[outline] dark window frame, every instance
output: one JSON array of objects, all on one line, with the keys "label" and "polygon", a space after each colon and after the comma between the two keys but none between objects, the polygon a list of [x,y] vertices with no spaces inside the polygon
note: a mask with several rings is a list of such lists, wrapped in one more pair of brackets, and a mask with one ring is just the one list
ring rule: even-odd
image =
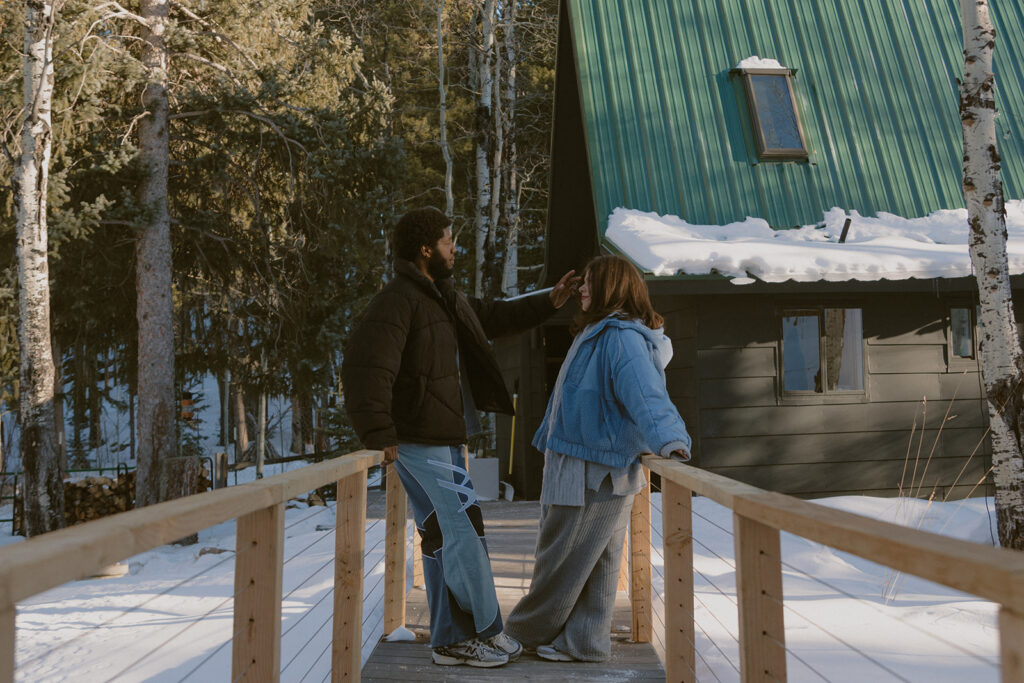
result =
[{"label": "dark window frame", "polygon": [[[757,157],[762,161],[776,161],[809,160],[810,156],[803,124],[797,102],[793,80],[794,70],[787,68],[752,68],[737,68],[732,71],[741,76],[747,103],[749,117],[753,131]],[[784,76],[801,146],[800,148],[767,148],[760,115],[751,80],[752,75],[763,75]]]},{"label": "dark window frame", "polygon": [[[776,376],[779,404],[793,404],[798,405],[840,403],[865,403],[870,401],[868,386],[869,375],[867,358],[868,348],[864,320],[864,307],[858,303],[845,301],[825,304],[795,304],[777,307],[776,313],[778,336],[778,362]],[[861,311],[861,344],[862,388],[858,390],[829,390],[827,375],[827,344],[825,326],[826,309],[857,309]],[[818,321],[818,357],[822,391],[806,390],[785,390],[785,368],[784,319],[788,317],[814,314]]]},{"label": "dark window frame", "polygon": [[[946,320],[945,318],[947,372],[961,372],[965,370],[978,370],[980,366],[978,323],[978,308],[975,303],[967,299],[951,299],[946,302]],[[955,355],[952,320],[952,310],[956,308],[967,309],[970,319],[970,325],[972,340],[972,357],[964,357]]]}]

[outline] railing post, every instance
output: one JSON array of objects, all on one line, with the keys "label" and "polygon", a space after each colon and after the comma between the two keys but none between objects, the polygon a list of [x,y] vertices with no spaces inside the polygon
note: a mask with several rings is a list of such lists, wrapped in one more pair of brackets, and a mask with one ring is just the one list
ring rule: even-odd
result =
[{"label": "railing post", "polygon": [[418,530],[414,530],[413,535],[413,586],[417,588],[425,588],[425,580],[423,570],[421,543]]},{"label": "railing post", "polygon": [[404,625],[406,609],[406,551],[407,505],[406,495],[396,471],[392,468],[386,483],[386,495],[385,584],[385,608],[383,629],[385,635]]},{"label": "railing post", "polygon": [[740,635],[739,639],[741,680],[745,683],[775,681],[786,681],[786,668],[780,539],[779,530],[734,513],[734,533],[739,624]]},{"label": "railing post", "polygon": [[[632,611],[632,638],[636,643],[650,643],[652,627],[652,573],[650,552],[651,538],[650,488],[649,483],[634,498],[631,514],[630,527],[630,564],[631,586],[630,594]],[[643,467],[644,479],[649,482],[649,471]]]},{"label": "railing post", "polygon": [[666,681],[696,682],[693,559],[692,507],[691,490],[662,477],[663,552],[665,567],[665,639],[664,643],[665,653]]},{"label": "railing post", "polygon": [[236,530],[234,629],[235,635],[232,645],[232,680],[260,682],[280,680],[281,608],[283,560],[284,504],[277,504],[237,518]]},{"label": "railing post", "polygon": [[365,545],[366,492],[366,471],[362,470],[339,481],[337,487],[337,515],[336,528],[334,605],[331,678],[333,682],[346,681],[359,681],[361,676],[361,637],[363,590],[363,556]]},{"label": "railing post", "polygon": [[8,605],[0,609],[0,683],[12,683],[14,679],[15,665],[16,609],[14,605]]},{"label": "railing post", "polygon": [[1000,646],[1000,657],[1001,679],[1002,683],[1017,683],[1024,680],[1024,616],[1003,606],[999,612]]},{"label": "railing post", "polygon": [[620,569],[617,590],[622,591],[626,591],[629,595],[630,588],[629,571],[630,573],[631,562],[629,550],[630,542],[630,535],[628,534],[623,538],[622,558],[620,565]]}]

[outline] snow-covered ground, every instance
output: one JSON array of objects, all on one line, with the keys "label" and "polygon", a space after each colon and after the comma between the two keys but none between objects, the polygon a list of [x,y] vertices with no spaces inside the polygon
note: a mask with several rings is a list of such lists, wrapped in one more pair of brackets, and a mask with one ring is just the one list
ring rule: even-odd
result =
[{"label": "snow-covered ground", "polygon": [[[781,539],[788,681],[829,681],[833,682],[926,681],[930,683],[999,682],[997,604],[913,577],[895,573],[888,568],[783,532]],[[698,681],[739,681],[738,627],[731,511],[708,500],[694,498],[695,619]],[[941,503],[921,500],[845,496],[814,501],[821,504],[878,519],[992,546],[995,514],[991,498]],[[655,593],[662,595],[664,573],[660,529],[655,528],[653,557]],[[655,646],[663,650],[664,606],[655,600]],[[652,495],[652,518],[660,521],[660,495]]]},{"label": "snow-covered ground", "polygon": [[[120,578],[80,581],[63,586],[18,605],[17,681],[220,681],[229,679],[232,618],[234,524],[226,523],[200,533],[200,544],[189,547],[166,546],[130,559],[130,574]],[[888,569],[784,533],[782,541],[789,680],[976,682],[999,680],[996,605],[910,576],[896,576]],[[324,680],[328,677],[333,544],[333,508],[298,506],[286,512],[282,663],[284,681]],[[705,498],[694,499],[698,680],[738,681],[738,654],[731,512]],[[914,500],[841,497],[822,500],[821,504],[985,544],[992,544],[991,499],[938,503]],[[368,522],[364,586],[363,661],[382,635],[383,523]],[[664,569],[660,549],[660,494],[653,495],[655,590],[660,596]],[[663,625],[663,606],[655,601],[655,632]],[[208,547],[229,552],[199,554]]]},{"label": "snow-covered ground", "polygon": [[[34,683],[48,681],[231,681],[232,608],[235,525],[231,521],[200,532],[197,546],[164,546],[128,559],[129,573],[123,577],[77,581],[49,591],[17,606],[16,680]],[[335,504],[324,507],[294,503],[286,510],[283,591],[282,653],[283,681],[320,681],[329,678],[332,602]],[[367,526],[364,578],[363,662],[383,634],[384,521],[369,520]],[[412,581],[412,522],[408,525],[407,574]],[[14,543],[21,540],[4,535],[0,542]]]}]

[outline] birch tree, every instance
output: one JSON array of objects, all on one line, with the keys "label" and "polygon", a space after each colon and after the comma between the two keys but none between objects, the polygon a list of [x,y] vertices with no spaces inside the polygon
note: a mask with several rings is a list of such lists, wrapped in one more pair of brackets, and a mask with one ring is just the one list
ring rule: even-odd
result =
[{"label": "birch tree", "polygon": [[505,175],[504,190],[505,194],[504,207],[505,221],[507,225],[501,283],[501,290],[504,296],[513,296],[519,294],[518,279],[518,237],[520,225],[519,207],[518,166],[516,135],[517,76],[518,48],[516,30],[516,1],[506,3],[504,10],[505,28],[504,41],[506,68],[504,95],[501,120],[498,124],[503,131],[503,139],[508,140],[508,158],[501,171]]},{"label": "birch tree", "polygon": [[494,82],[495,42],[495,0],[484,0],[478,11],[481,43],[474,49],[475,73],[474,84],[477,89],[477,101],[475,121],[476,198],[475,213],[475,271],[474,294],[478,297],[483,295],[486,260],[486,245],[493,227],[491,223],[492,182],[490,164],[492,140],[492,106]]},{"label": "birch tree", "polygon": [[996,137],[993,59],[995,35],[986,0],[960,0],[965,62],[960,97],[960,110],[963,134],[963,192],[968,213],[970,253],[978,287],[980,306],[980,354],[989,415],[998,530],[1001,546],[1024,550],[1024,461],[1021,454],[1024,422],[1024,362],[1014,316],[1006,250],[1005,210]]},{"label": "birch tree", "polygon": [[165,43],[169,0],[141,0],[140,16],[144,24],[142,59],[148,81],[142,96],[142,104],[146,111],[139,122],[139,160],[143,170],[137,197],[145,210],[143,223],[136,240],[137,321],[139,330],[138,385],[138,456],[136,505],[155,504],[168,496],[166,462],[176,453],[174,390],[174,343],[171,246],[168,201],[169,140],[168,127],[168,53]]},{"label": "birch tree", "polygon": [[453,169],[453,159],[447,135],[447,98],[446,65],[444,46],[444,0],[439,0],[437,10],[437,39],[438,61],[439,105],[439,141],[445,166],[444,179],[445,214],[451,220],[454,216]]},{"label": "birch tree", "polygon": [[20,452],[25,478],[24,512],[26,534],[32,536],[64,526],[63,476],[54,426],[54,364],[51,345],[47,221],[47,190],[52,138],[51,115],[54,82],[53,63],[53,30],[58,11],[54,0],[27,0],[25,4],[24,37],[24,98],[21,132],[21,153],[14,175],[17,210],[17,244],[19,321],[18,334],[20,349],[19,396],[21,427]]}]

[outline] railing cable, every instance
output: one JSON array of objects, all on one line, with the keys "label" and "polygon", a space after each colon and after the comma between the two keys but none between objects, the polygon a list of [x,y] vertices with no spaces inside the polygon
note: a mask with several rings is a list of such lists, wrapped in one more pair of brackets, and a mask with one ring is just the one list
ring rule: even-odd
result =
[{"label": "railing cable", "polygon": [[765,632],[764,636],[786,651],[787,653],[802,664],[812,672],[823,680],[829,683],[830,680],[805,660],[797,654],[794,650],[787,646],[769,633]]},{"label": "railing cable", "polygon": [[136,666],[188,630],[204,619],[208,617],[228,603],[234,600],[243,593],[251,588],[253,584],[250,583],[234,594],[224,599],[197,619],[190,621],[187,625],[131,663],[126,667],[122,669],[107,681],[113,681]]},{"label": "railing cable", "polygon": [[[653,609],[653,616],[661,626],[661,630],[654,633],[653,637],[658,638],[662,645],[663,650],[665,644],[663,638],[659,638],[659,634],[664,634],[666,631],[666,626],[660,612]],[[694,654],[710,669],[706,661],[697,649],[695,640],[688,637],[684,640],[693,650]],[[696,679],[696,669],[692,666],[688,666],[689,671],[694,675],[694,679]],[[712,670],[712,675],[720,682]]]},{"label": "railing cable", "polygon": [[780,600],[776,597],[763,592],[764,597],[778,604],[795,615],[818,629],[826,635],[845,646],[868,661],[874,664],[896,678],[907,683],[911,681],[905,678],[881,662],[873,658],[869,655],[850,643],[794,609],[789,605],[785,604],[784,600]]},{"label": "railing cable", "polygon": [[284,529],[286,531],[306,521],[323,513],[323,512],[336,510],[336,505],[332,507],[325,504],[324,506],[315,506],[320,508],[315,512],[308,515],[286,526]]},{"label": "railing cable", "polygon": [[[281,671],[282,675],[298,657],[313,641],[333,618],[333,610],[317,629],[306,641],[285,665],[282,667]],[[333,587],[328,593],[333,593]]]},{"label": "railing cable", "polygon": [[871,608],[878,613],[903,625],[908,627],[961,653],[993,667],[999,666],[986,658],[936,634],[926,630],[915,624],[887,612],[881,607],[864,597],[853,594],[845,590],[809,573],[804,570],[781,559],[768,555],[771,559],[779,561],[781,565],[811,580],[820,584],[837,593]]},{"label": "railing cable", "polygon": [[[319,600],[301,614],[281,635],[282,640],[292,630],[319,606],[325,599],[333,594],[333,590],[329,588]],[[331,561],[333,562],[333,557]]]},{"label": "railing cable", "polygon": [[307,677],[312,671],[320,661],[323,657],[330,649],[333,643],[333,640],[329,640],[326,646],[303,675],[299,681],[301,683],[306,680]]},{"label": "railing cable", "polygon": [[237,676],[232,679],[232,683],[237,683],[244,678],[253,664],[253,661],[250,661],[247,665]]},{"label": "railing cable", "polygon": [[181,679],[180,678],[179,683],[183,683],[187,680],[206,663],[208,662],[229,644],[233,643],[234,639],[243,633],[248,628],[248,624],[245,624],[234,632],[231,638],[225,641],[204,658]]},{"label": "railing cable", "polygon": [[[140,603],[118,613],[88,630],[83,631],[69,639],[53,646],[45,651],[19,663],[19,667],[24,667],[40,660],[60,649],[66,647],[80,639],[87,636],[95,630],[107,626],[117,620],[142,608],[161,597],[165,596],[184,585],[200,577],[210,571],[229,561],[237,558],[238,553],[234,552],[210,566],[195,574],[182,580],[160,592],[148,598]],[[241,552],[249,552],[249,547]]]}]

